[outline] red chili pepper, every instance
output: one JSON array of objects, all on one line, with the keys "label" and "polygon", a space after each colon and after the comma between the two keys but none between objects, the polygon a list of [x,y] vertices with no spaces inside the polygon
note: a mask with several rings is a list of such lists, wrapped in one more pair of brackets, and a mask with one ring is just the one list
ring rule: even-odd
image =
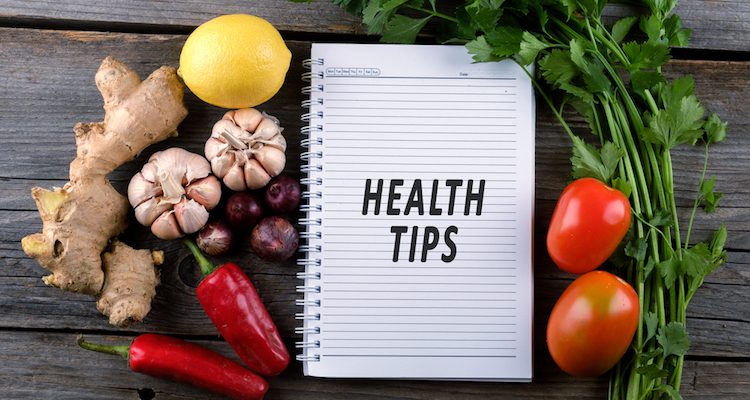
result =
[{"label": "red chili pepper", "polygon": [[198,262],[204,277],[197,289],[197,296],[201,305],[220,333],[249,368],[262,375],[271,376],[281,373],[289,364],[290,357],[273,321],[251,281],[247,276],[236,264],[228,263],[215,267],[200,251],[193,241],[185,240],[185,244],[191,251]]},{"label": "red chili pepper", "polygon": [[264,379],[233,361],[208,349],[176,338],[153,334],[144,334],[139,336],[128,346],[113,346],[90,343],[79,336],[78,343],[84,349],[121,356],[127,360],[132,371],[201,388],[239,400],[258,400],[263,398],[268,389],[268,384]]}]

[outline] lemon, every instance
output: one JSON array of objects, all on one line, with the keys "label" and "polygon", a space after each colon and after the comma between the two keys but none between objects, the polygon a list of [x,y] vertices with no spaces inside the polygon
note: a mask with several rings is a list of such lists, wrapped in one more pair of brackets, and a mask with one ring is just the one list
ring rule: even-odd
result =
[{"label": "lemon", "polygon": [[275,95],[282,86],[291,61],[291,53],[285,44],[279,32],[266,20],[255,16],[243,14],[222,15],[202,24],[189,36],[182,49],[178,73],[191,91],[202,100],[213,105],[226,108],[240,108],[253,107],[266,101]]}]

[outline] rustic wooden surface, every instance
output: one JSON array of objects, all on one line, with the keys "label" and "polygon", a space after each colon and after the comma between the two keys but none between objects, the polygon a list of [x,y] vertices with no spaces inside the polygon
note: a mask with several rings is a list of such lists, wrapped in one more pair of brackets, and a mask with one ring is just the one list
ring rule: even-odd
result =
[{"label": "rustic wooden surface", "polygon": [[[131,245],[166,249],[167,260],[153,310],[145,322],[128,329],[113,328],[96,312],[93,299],[46,287],[39,279],[45,272],[20,250],[20,238],[42,228],[29,192],[32,187],[62,185],[67,179],[67,166],[75,152],[72,127],[77,121],[96,121],[102,119],[101,100],[92,80],[101,58],[110,54],[132,65],[143,76],[162,64],[176,65],[185,33],[202,21],[220,13],[251,12],[268,18],[292,38],[293,65],[283,90],[262,108],[280,117],[290,144],[299,142],[300,61],[309,54],[309,40],[368,40],[358,22],[327,2],[297,5],[280,0],[262,1],[223,0],[170,2],[91,0],[40,2],[0,0],[0,57],[0,217],[0,394],[7,399],[215,399],[208,393],[130,373],[122,360],[79,350],[73,340],[78,332],[100,341],[126,341],[141,331],[168,333],[205,344],[231,356],[231,351],[219,337],[195,299],[196,269],[185,251],[176,245],[155,240],[141,227],[133,224],[124,237]],[[680,10],[688,26],[694,29],[694,48],[683,52],[687,59],[672,62],[669,73],[693,73],[701,100],[730,123],[730,139],[714,148],[709,171],[717,176],[717,189],[725,193],[719,212],[698,217],[696,239],[704,238],[723,220],[729,227],[729,264],[708,278],[688,309],[688,324],[693,344],[685,369],[682,391],[685,398],[747,398],[750,388],[750,197],[750,116],[750,64],[746,61],[750,34],[750,8],[745,1],[693,1],[681,1]],[[537,242],[535,296],[536,339],[535,352],[536,377],[533,384],[507,384],[313,379],[302,377],[298,363],[271,383],[270,399],[467,399],[602,398],[606,393],[606,379],[573,379],[560,372],[549,359],[543,341],[546,319],[552,304],[572,278],[553,267],[544,252],[543,237],[554,201],[567,180],[569,141],[543,107],[539,107],[536,138]],[[244,263],[293,353],[296,271],[294,263],[274,264],[260,262],[247,252],[235,257]],[[141,157],[115,171],[110,177],[120,191],[152,152],[175,145],[199,152],[213,122],[224,112],[186,95],[190,115],[179,129],[181,136],[147,149]],[[696,190],[699,149],[681,148],[674,153],[680,212],[686,214]],[[291,145],[287,171],[297,175],[299,147]],[[738,51],[730,53],[705,53],[697,49]]]}]

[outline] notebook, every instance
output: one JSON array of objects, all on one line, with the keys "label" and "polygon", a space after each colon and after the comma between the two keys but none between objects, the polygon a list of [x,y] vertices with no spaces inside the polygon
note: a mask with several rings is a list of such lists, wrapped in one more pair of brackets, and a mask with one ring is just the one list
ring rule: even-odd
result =
[{"label": "notebook", "polygon": [[302,309],[298,360],[303,362],[305,375],[323,377],[514,381],[532,380],[532,215],[534,203],[534,101],[531,80],[515,62],[474,63],[463,46],[355,44],[313,44],[304,79],[311,84],[302,91],[309,94],[302,146],[304,197],[303,240],[299,291],[305,295],[296,302]]}]

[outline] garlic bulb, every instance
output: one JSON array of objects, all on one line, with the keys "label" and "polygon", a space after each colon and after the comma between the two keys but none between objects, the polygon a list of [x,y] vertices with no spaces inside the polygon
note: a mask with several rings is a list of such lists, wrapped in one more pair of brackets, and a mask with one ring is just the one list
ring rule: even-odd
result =
[{"label": "garlic bulb", "polygon": [[219,122],[214,125],[211,136],[206,143],[204,151],[206,157],[211,163],[211,169],[216,176],[222,179],[225,185],[234,191],[243,191],[249,189],[258,189],[264,187],[272,178],[283,171],[286,160],[285,156],[286,142],[281,133],[283,129],[276,118],[252,108],[228,111]]},{"label": "garlic bulb", "polygon": [[217,205],[221,196],[221,185],[217,178],[211,174],[211,167],[205,158],[180,148],[171,148],[153,154],[140,172],[133,176],[128,187],[128,200],[135,209],[135,217],[143,226],[150,226],[154,235],[162,239],[175,239],[200,230],[208,221],[209,211]]}]

